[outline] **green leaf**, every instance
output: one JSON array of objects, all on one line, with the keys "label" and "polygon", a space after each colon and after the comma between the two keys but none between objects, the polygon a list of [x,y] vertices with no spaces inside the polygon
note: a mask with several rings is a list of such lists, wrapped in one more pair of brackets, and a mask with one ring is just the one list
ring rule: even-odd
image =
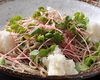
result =
[{"label": "green leaf", "polygon": [[51,51],[54,51],[56,46],[57,45],[53,45],[50,47]]},{"label": "green leaf", "polygon": [[44,42],[45,38],[44,35],[40,35],[37,37],[37,41],[42,42]]},{"label": "green leaf", "polygon": [[65,23],[67,24],[72,21],[72,17],[68,16],[66,16],[65,19]]},{"label": "green leaf", "polygon": [[100,42],[96,42],[96,47],[99,47],[100,46]]},{"label": "green leaf", "polygon": [[25,35],[24,36],[25,39],[30,39],[31,36],[27,34]]},{"label": "green leaf", "polygon": [[5,65],[5,59],[6,58],[2,57],[0,59],[0,65]]},{"label": "green leaf", "polygon": [[33,36],[35,35],[33,34],[41,34],[41,30],[39,28],[35,28],[32,32],[28,33]]},{"label": "green leaf", "polygon": [[40,11],[35,11],[35,12],[32,17],[35,19],[37,17],[41,16],[41,15]]},{"label": "green leaf", "polygon": [[96,53],[95,51],[96,55],[96,56],[100,56],[100,45],[97,49]]},{"label": "green leaf", "polygon": [[75,32],[75,26],[74,28],[75,24],[74,24],[68,29],[69,33],[72,29],[72,32],[74,30]]},{"label": "green leaf", "polygon": [[46,38],[50,38],[53,37],[53,34],[51,33],[46,33],[45,36]]},{"label": "green leaf", "polygon": [[88,66],[79,62],[77,62],[76,65],[76,70],[79,72],[88,70],[90,68]]},{"label": "green leaf", "polygon": [[84,39],[87,41],[90,39],[90,36],[89,36]]},{"label": "green leaf", "polygon": [[10,19],[10,25],[15,24],[15,22],[21,20],[22,18],[22,17],[18,15],[17,14],[14,18]]},{"label": "green leaf", "polygon": [[94,62],[96,61],[96,58],[94,58],[91,56],[90,56],[86,58],[84,63],[88,66],[89,66]]},{"label": "green leaf", "polygon": [[34,28],[29,26],[35,26],[35,24],[29,24],[27,27],[30,29]]},{"label": "green leaf", "polygon": [[47,18],[49,14],[47,13],[45,15]]},{"label": "green leaf", "polygon": [[53,46],[49,46],[51,47],[46,49],[41,49],[39,53],[40,55],[40,57],[46,57],[48,54],[49,53],[55,50],[56,45],[51,45]]},{"label": "green leaf", "polygon": [[23,49],[25,46],[24,42],[23,44],[18,47],[23,50]]},{"label": "green leaf", "polygon": [[44,10],[44,7],[39,7],[38,10]]},{"label": "green leaf", "polygon": [[42,17],[38,20],[42,22],[47,22],[48,19],[46,17]]},{"label": "green leaf", "polygon": [[29,57],[33,60],[39,53],[39,51],[37,50],[33,50],[29,55]]},{"label": "green leaf", "polygon": [[38,55],[37,55],[34,60],[34,62],[37,66],[38,64]]},{"label": "green leaf", "polygon": [[49,51],[49,49],[41,49],[39,53],[40,55],[40,57],[46,57],[48,55]]},{"label": "green leaf", "polygon": [[25,32],[25,28],[22,27],[17,24],[14,24],[10,26],[11,30],[16,33],[20,33],[20,34]]},{"label": "green leaf", "polygon": [[80,20],[84,19],[85,15],[81,12],[76,12],[74,15],[76,19]]},{"label": "green leaf", "polygon": [[62,34],[61,34],[57,32],[55,32],[54,35],[54,41],[57,45],[61,44],[62,40]]},{"label": "green leaf", "polygon": [[90,23],[89,22],[89,18],[87,17],[84,19],[86,24]]},{"label": "green leaf", "polygon": [[13,31],[10,29],[6,29],[6,31],[11,32]]}]

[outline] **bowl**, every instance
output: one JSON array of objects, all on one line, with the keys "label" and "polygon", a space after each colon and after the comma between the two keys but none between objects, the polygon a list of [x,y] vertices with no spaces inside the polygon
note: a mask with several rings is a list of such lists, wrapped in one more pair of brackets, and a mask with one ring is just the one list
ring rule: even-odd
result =
[{"label": "bowl", "polygon": [[[0,3],[0,26],[1,26],[0,28],[4,28],[2,27],[8,22],[10,18],[14,17],[16,15],[20,15],[24,17],[27,17],[32,16],[33,12],[39,7],[41,6],[45,7],[45,8],[49,6],[59,11],[62,15],[65,14],[72,15],[76,12],[82,12],[87,16],[85,17],[89,17],[90,21],[90,23],[89,24],[94,21],[100,21],[100,8],[90,5],[90,4],[75,0],[6,0],[1,2]],[[25,80],[25,79],[28,80],[41,80],[39,79],[44,80],[44,79],[49,80],[59,80],[57,79],[62,80],[62,79],[64,80],[68,79],[69,80],[77,80],[89,78],[100,74],[100,68],[92,70],[92,71],[85,72],[77,75],[65,76],[50,76],[44,77],[37,75],[33,75],[28,73],[24,73],[16,71],[4,66],[0,66],[0,71],[4,72],[6,74],[11,75],[17,77],[19,77]]]}]

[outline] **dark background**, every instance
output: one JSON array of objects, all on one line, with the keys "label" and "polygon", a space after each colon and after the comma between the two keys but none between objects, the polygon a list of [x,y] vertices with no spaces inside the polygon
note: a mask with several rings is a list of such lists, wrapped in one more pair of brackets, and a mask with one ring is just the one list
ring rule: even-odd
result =
[{"label": "dark background", "polygon": [[[23,79],[12,77],[13,76],[9,76],[1,72],[0,73],[0,80],[21,80]],[[84,80],[100,80],[100,75],[97,75],[97,76],[87,79]]]}]

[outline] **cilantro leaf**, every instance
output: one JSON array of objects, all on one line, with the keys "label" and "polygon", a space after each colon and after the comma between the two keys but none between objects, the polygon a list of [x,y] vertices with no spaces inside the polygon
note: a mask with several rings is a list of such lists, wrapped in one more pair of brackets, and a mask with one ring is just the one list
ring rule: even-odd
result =
[{"label": "cilantro leaf", "polygon": [[90,68],[86,65],[79,62],[77,62],[76,65],[76,67],[75,67],[78,72],[85,71],[89,69]]}]

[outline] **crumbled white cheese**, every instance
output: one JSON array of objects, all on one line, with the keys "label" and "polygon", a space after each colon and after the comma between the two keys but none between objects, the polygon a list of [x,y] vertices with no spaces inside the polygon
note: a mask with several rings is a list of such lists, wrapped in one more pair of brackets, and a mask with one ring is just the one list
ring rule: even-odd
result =
[{"label": "crumbled white cheese", "polygon": [[90,40],[97,42],[99,42],[100,40],[100,22],[96,21],[97,22],[94,21],[92,22],[91,23],[87,25],[87,31],[90,35],[91,36]]},{"label": "crumbled white cheese", "polygon": [[[13,40],[11,36],[9,36],[10,34],[10,32],[4,31],[0,31],[0,52],[2,53],[6,53],[13,48],[15,44],[14,45]],[[11,32],[11,34],[12,34],[12,33]]]},{"label": "crumbled white cheese", "polygon": [[62,54],[60,49],[57,47],[56,46],[54,53],[48,56],[48,58],[43,58],[42,60],[43,64],[47,67],[48,73],[48,75],[71,75],[78,74],[78,73],[75,68],[75,64],[73,60],[66,60],[66,57]]}]

